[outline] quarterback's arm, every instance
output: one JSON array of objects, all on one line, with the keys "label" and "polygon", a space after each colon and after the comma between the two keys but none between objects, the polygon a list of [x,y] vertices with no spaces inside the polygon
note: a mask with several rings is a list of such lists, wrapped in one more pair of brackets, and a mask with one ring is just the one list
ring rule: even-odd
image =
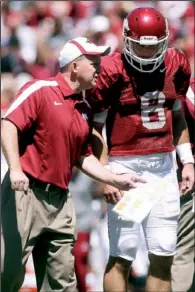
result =
[{"label": "quarterback's arm", "polygon": [[108,151],[106,143],[104,138],[102,134],[103,130],[104,124],[96,123],[94,123],[94,127],[92,131],[92,149],[93,153],[97,158],[103,165],[107,165],[108,163]]},{"label": "quarterback's arm", "polygon": [[[183,165],[189,163],[194,163],[194,160],[192,154],[188,129],[184,114],[182,110],[181,103],[181,102],[177,100],[173,110],[173,131],[174,141],[176,148],[176,150],[180,158],[181,162]],[[181,151],[183,147],[185,147],[185,151]],[[183,152],[183,156],[182,154],[181,152]]]},{"label": "quarterback's arm", "polygon": [[174,142],[176,147],[181,144],[188,143],[189,143],[189,136],[188,129],[184,114],[181,107],[181,102],[179,101],[177,101],[177,109],[176,107],[173,111],[173,130]]},{"label": "quarterback's arm", "polygon": [[180,159],[180,161],[183,165],[182,174],[181,193],[185,196],[188,192],[192,191],[194,184],[194,159],[192,154],[187,124],[185,120],[184,114],[181,108],[180,109],[178,108],[177,110],[173,110],[173,131],[175,142],[176,147],[176,151]]},{"label": "quarterback's arm", "polygon": [[107,165],[108,163],[108,152],[107,145],[105,139],[105,138],[103,135],[103,131],[105,124],[108,110],[104,110],[103,112],[95,114],[94,117],[93,123],[92,140],[92,147],[93,153],[103,165]]}]

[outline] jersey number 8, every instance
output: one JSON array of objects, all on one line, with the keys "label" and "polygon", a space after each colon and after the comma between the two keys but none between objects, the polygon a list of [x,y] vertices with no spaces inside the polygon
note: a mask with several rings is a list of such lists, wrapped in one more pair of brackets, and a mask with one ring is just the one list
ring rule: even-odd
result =
[{"label": "jersey number 8", "polygon": [[166,120],[165,116],[165,112],[163,106],[165,102],[165,96],[162,92],[156,91],[154,92],[147,92],[142,96],[141,97],[141,116],[142,122],[144,127],[150,130],[158,129],[162,128],[165,124]]}]

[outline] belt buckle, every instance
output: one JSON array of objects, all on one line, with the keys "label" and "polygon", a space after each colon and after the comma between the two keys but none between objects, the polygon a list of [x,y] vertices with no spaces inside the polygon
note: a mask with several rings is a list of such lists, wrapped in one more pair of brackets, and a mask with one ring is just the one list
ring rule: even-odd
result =
[{"label": "belt buckle", "polygon": [[45,188],[45,191],[48,192],[50,188],[51,184],[48,183]]}]

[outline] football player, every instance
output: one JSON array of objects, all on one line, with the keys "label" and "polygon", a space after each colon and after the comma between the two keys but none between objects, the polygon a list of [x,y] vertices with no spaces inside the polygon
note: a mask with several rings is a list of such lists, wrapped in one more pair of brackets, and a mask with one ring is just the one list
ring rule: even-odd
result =
[{"label": "football player", "polygon": [[[161,13],[153,8],[142,7],[134,10],[124,20],[123,38],[124,44],[122,53],[116,53],[102,58],[102,71],[98,78],[96,87],[85,94],[94,111],[94,137],[92,144],[95,155],[100,158],[101,162],[117,173],[136,173],[146,178],[151,183],[164,178],[169,185],[169,191],[165,192],[159,201],[141,223],[137,223],[124,220],[113,211],[114,204],[122,198],[123,194],[117,189],[106,185],[103,192],[107,195],[108,211],[108,224],[110,244],[110,255],[104,278],[104,291],[127,291],[129,270],[136,254],[140,232],[140,228],[142,224],[146,240],[150,264],[146,287],[146,291],[171,291],[171,267],[176,246],[177,236],[178,218],[180,211],[180,196],[173,153],[175,147],[183,166],[182,175],[181,191],[184,195],[191,191],[194,183],[194,161],[191,149],[188,130],[181,106],[181,102],[185,99],[190,80],[191,72],[189,64],[184,54],[180,51],[173,48],[168,48],[168,39],[169,33],[167,21]],[[102,137],[102,129],[106,123],[107,148]]]}]

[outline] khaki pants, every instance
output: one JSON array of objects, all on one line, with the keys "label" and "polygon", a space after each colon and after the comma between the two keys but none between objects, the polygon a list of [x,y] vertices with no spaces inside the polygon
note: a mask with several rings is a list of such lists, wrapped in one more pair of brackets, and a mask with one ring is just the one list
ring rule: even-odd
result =
[{"label": "khaki pants", "polygon": [[25,272],[25,265],[29,256],[32,252],[34,262],[38,291],[45,292],[56,291],[60,292],[65,291],[76,291],[76,280],[74,268],[74,258],[72,252],[75,240],[75,225],[76,223],[75,212],[72,199],[68,192],[58,189],[58,191],[48,192],[34,181],[27,194],[21,191],[15,192],[11,189],[9,175],[9,171],[6,175],[2,184],[2,198],[1,245],[2,249],[1,254],[1,267],[2,271],[1,278],[1,292],[17,292],[23,283]]},{"label": "khaki pants", "polygon": [[181,213],[179,218],[179,222],[178,237],[177,244],[176,253],[174,257],[172,268],[172,292],[180,292],[195,291],[192,287],[193,280],[195,268],[194,264],[195,256],[195,237],[194,239],[195,231],[195,215],[192,211],[192,199],[181,206]]}]

